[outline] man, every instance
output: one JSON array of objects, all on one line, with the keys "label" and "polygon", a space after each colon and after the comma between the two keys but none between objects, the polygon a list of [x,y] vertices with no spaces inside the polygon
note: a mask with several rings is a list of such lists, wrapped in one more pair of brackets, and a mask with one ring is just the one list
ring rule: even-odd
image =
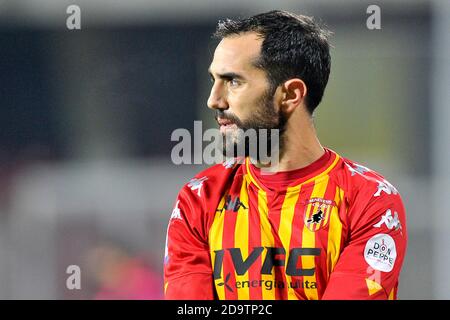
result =
[{"label": "man", "polygon": [[312,115],[322,98],[330,73],[330,58],[327,34],[311,18],[280,11],[273,11],[237,21],[228,20],[219,24],[215,35],[221,40],[216,49],[209,70],[213,83],[208,103],[209,108],[216,110],[216,117],[227,146],[242,143],[242,130],[267,128],[280,130],[279,162],[273,174],[264,174],[262,164],[247,157],[244,162],[218,164],[200,173],[182,188],[178,196],[168,227],[165,262],[165,295],[167,299],[396,299],[399,275],[405,255],[407,236],[404,207],[398,191],[380,175],[321,146],[313,126]]}]

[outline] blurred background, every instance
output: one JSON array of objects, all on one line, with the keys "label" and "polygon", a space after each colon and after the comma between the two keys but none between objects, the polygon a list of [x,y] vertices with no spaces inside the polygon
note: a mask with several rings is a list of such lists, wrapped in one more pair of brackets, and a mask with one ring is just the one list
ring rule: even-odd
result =
[{"label": "blurred background", "polygon": [[[450,264],[450,210],[446,200],[450,199],[450,0],[395,0],[389,1],[258,0],[252,1],[184,0],[0,0],[0,299],[162,299],[162,268],[166,227],[179,189],[205,165],[173,165],[169,154],[176,143],[170,140],[171,133],[179,127],[193,131],[193,120],[203,120],[203,130],[215,126],[213,115],[205,106],[210,87],[207,71],[214,48],[211,37],[218,19],[247,16],[274,9],[282,9],[315,16],[333,31],[332,71],[324,99],[315,116],[319,136],[324,145],[385,175],[401,192],[406,206],[409,232],[409,246],[400,280],[399,299],[450,299],[450,278],[447,271]],[[68,30],[66,9],[73,3],[81,8],[81,30]],[[381,30],[369,30],[366,25],[368,5],[381,7]],[[78,265],[81,270],[81,290],[67,290],[68,265]]]}]

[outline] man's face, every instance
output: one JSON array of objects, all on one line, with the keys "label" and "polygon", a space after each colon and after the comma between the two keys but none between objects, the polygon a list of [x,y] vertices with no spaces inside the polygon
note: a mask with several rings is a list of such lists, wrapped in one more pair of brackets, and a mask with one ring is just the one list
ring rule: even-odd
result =
[{"label": "man's face", "polygon": [[[209,70],[213,84],[208,101],[208,107],[216,110],[216,117],[225,140],[224,149],[232,147],[244,142],[242,132],[249,129],[280,129],[284,122],[274,102],[273,95],[264,71],[254,66],[254,62],[258,59],[261,49],[262,39],[258,37],[256,33],[247,33],[224,38],[216,48]],[[245,146],[246,154],[249,146]],[[258,144],[262,142],[258,138]]]}]

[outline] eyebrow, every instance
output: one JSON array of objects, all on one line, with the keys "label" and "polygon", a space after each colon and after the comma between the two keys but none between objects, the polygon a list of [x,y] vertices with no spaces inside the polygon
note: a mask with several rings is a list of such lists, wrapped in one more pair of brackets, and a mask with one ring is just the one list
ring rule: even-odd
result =
[{"label": "eyebrow", "polygon": [[[240,80],[245,80],[245,77],[237,73],[233,72],[224,72],[226,73],[221,73],[217,74],[218,78],[225,80],[237,79]],[[213,73],[212,75],[211,69],[208,69],[208,72],[210,76],[214,78]]]}]

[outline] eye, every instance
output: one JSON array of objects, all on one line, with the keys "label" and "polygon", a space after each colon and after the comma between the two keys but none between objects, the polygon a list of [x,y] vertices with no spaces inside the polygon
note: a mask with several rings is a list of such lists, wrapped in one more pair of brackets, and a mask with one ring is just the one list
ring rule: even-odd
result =
[{"label": "eye", "polygon": [[231,87],[236,87],[240,85],[240,82],[236,79],[230,79],[228,82]]}]

